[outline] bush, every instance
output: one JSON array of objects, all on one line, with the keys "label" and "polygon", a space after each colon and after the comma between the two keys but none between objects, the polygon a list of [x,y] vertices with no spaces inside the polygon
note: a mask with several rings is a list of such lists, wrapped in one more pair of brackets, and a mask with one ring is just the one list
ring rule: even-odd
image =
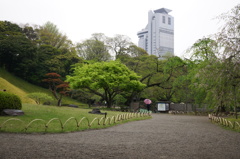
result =
[{"label": "bush", "polygon": [[20,110],[22,109],[22,105],[21,100],[17,95],[5,92],[0,92],[0,112],[2,112],[4,108],[5,109],[16,109]]},{"label": "bush", "polygon": [[44,103],[51,103],[52,100],[53,102],[53,98],[44,93],[38,92],[33,92],[35,93],[31,93],[27,95],[29,98],[33,99],[36,103],[37,104],[41,104],[41,102]]}]

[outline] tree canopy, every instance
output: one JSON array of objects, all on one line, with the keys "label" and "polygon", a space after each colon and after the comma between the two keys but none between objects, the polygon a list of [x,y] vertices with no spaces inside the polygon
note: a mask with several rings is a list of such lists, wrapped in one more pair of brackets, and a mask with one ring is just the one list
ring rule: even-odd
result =
[{"label": "tree canopy", "polygon": [[141,90],[146,86],[138,80],[140,78],[137,74],[132,71],[131,71],[124,65],[117,61],[111,61],[109,62],[100,62],[92,64],[85,64],[85,65],[74,68],[74,72],[72,76],[67,76],[67,80],[70,84],[71,88],[76,89],[80,89],[84,88],[93,93],[99,96],[104,100],[107,102],[107,106],[110,107],[112,106],[114,99],[117,95],[124,92],[128,92],[132,90]]}]

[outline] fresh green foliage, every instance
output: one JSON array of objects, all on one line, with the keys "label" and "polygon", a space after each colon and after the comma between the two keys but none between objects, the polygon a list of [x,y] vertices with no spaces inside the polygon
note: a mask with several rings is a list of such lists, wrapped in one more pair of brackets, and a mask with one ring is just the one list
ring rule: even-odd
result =
[{"label": "fresh green foliage", "polygon": [[50,96],[44,93],[38,92],[33,92],[35,93],[31,93],[27,95],[27,96],[32,99],[37,103],[35,104],[40,104],[46,102],[51,103],[52,100],[53,102],[53,98]]},{"label": "fresh green foliage", "polygon": [[0,91],[0,112],[4,109],[16,109],[21,110],[22,106],[22,104],[20,98],[16,95],[9,93]]},{"label": "fresh green foliage", "polygon": [[76,67],[72,76],[67,76],[67,81],[71,83],[70,84],[71,88],[76,89],[86,88],[87,89],[91,92],[97,95],[102,97],[107,102],[107,106],[110,108],[112,105],[115,97],[119,94],[124,92],[128,92],[133,90],[137,91],[142,89],[146,86],[143,84],[138,80],[140,77],[136,75],[137,74],[132,71],[131,71],[124,65],[117,61],[112,61],[108,62],[101,62],[92,64],[88,64],[84,65],[81,67]]}]

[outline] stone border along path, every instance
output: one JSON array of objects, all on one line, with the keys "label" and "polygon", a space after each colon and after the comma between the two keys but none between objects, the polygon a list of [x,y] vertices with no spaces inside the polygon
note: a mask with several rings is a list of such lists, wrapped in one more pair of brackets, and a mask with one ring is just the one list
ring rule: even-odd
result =
[{"label": "stone border along path", "polygon": [[3,159],[85,159],[169,159],[240,159],[240,133],[226,130],[217,125],[212,123],[206,116],[191,116],[179,115],[157,114],[152,114],[153,119],[132,122],[100,130],[90,130],[71,133],[49,134],[26,134],[4,133],[0,133],[0,158]]}]

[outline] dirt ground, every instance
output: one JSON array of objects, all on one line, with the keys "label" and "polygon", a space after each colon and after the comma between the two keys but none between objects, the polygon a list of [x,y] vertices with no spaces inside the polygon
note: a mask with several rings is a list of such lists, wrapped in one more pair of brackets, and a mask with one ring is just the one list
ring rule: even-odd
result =
[{"label": "dirt ground", "polygon": [[194,159],[240,159],[240,133],[230,131],[223,129],[219,126],[212,123],[207,117],[199,116],[170,115],[164,114],[152,114],[153,118],[148,120],[138,121],[120,125],[105,129],[84,131],[80,132],[56,134],[24,134],[0,133],[0,158],[3,159],[111,159]]}]

